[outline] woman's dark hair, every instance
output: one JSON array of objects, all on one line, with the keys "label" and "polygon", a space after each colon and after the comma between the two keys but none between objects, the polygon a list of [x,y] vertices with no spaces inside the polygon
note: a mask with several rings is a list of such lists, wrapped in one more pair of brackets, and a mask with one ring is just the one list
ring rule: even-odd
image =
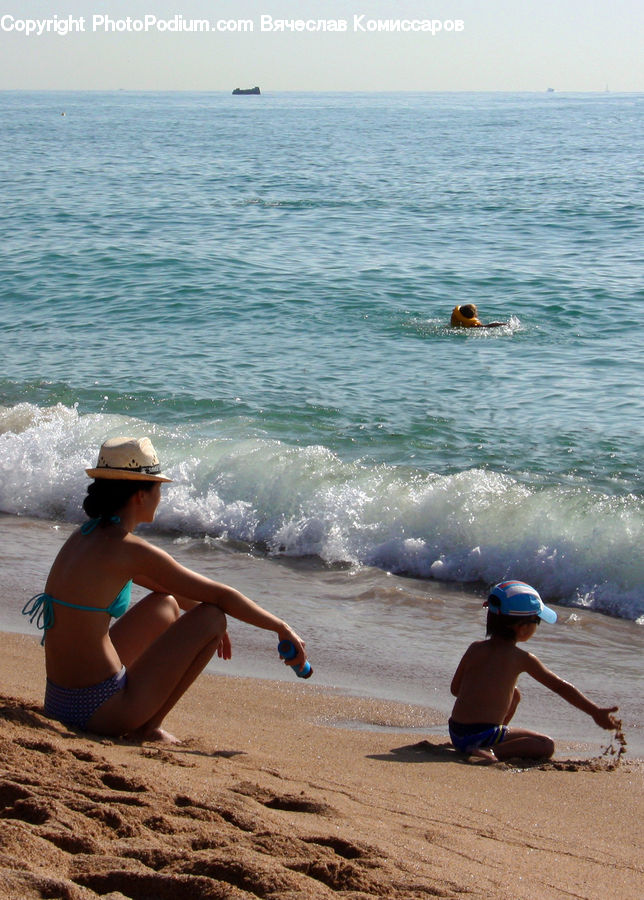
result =
[{"label": "woman's dark hair", "polygon": [[98,518],[108,522],[112,516],[125,505],[134,494],[141,490],[148,491],[152,489],[156,482],[141,480],[126,480],[96,479],[87,487],[87,495],[83,502],[83,509],[90,518]]},{"label": "woman's dark hair", "polygon": [[494,612],[488,609],[486,627],[486,635],[491,636],[498,637],[504,640],[514,641],[516,637],[516,626],[527,624],[539,623],[540,619],[538,616],[513,616]]}]

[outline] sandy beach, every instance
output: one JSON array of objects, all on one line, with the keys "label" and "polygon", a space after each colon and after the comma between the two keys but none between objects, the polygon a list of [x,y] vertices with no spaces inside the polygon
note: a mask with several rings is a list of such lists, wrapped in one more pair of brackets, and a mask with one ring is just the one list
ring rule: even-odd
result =
[{"label": "sandy beach", "polygon": [[[373,568],[350,570],[322,566],[310,560],[276,560],[242,552],[233,545],[154,533],[150,538],[188,567],[239,589],[293,625],[304,638],[316,674],[309,687],[338,690],[346,694],[412,704],[420,708],[416,726],[421,735],[443,736],[453,700],[449,690],[450,679],[467,644],[483,637],[485,616],[480,592],[464,586],[397,577]],[[618,704],[631,756],[644,757],[641,625],[584,611],[561,608],[558,625],[541,630],[529,647],[548,665],[601,705]],[[5,563],[0,574],[0,631],[36,635],[35,627],[20,612],[25,602],[44,585],[51,562],[73,526],[67,523],[0,515],[0,543]],[[555,739],[559,752],[595,756],[605,744],[605,734],[587,717],[526,677],[519,682],[524,698],[515,717],[515,725],[543,731]],[[292,672],[281,663],[271,636],[235,621],[229,621],[234,657],[228,662],[215,661],[208,667],[213,673],[293,682]]]},{"label": "sandy beach", "polygon": [[440,736],[421,741],[407,730],[417,724],[424,711],[407,704],[347,697],[309,684],[266,681],[205,674],[167,719],[168,727],[184,740],[181,746],[138,745],[81,734],[41,715],[43,661],[36,637],[1,634],[0,759],[0,897],[5,898],[173,898],[351,898],[384,897],[399,900],[435,896],[449,898],[636,898],[642,886],[642,760],[624,758],[616,768],[609,757],[593,760],[558,757],[548,765],[529,767],[472,765],[454,753]]}]

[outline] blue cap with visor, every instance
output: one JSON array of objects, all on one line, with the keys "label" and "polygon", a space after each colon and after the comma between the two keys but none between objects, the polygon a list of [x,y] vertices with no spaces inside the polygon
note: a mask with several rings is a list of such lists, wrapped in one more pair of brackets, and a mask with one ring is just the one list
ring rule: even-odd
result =
[{"label": "blue cap with visor", "polygon": [[513,616],[536,616],[553,625],[557,620],[557,615],[555,611],[544,604],[537,590],[524,582],[512,580],[497,584],[490,592],[487,605],[490,612]]}]

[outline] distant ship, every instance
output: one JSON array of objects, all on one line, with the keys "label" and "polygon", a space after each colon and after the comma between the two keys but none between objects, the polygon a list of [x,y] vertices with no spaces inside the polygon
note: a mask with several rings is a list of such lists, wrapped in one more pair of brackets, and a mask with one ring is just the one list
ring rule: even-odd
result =
[{"label": "distant ship", "polygon": [[257,85],[256,87],[245,89],[235,88],[232,92],[233,95],[260,95],[260,89]]}]

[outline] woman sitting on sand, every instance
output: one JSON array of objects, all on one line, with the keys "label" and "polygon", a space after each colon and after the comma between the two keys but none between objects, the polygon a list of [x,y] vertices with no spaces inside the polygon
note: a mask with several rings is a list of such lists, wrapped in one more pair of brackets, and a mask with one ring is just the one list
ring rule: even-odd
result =
[{"label": "woman sitting on sand", "polygon": [[[67,724],[99,734],[118,736],[128,734],[144,740],[177,740],[160,727],[163,720],[215,653],[228,660],[232,650],[226,627],[226,614],[291,641],[297,653],[287,664],[305,664],[304,643],[288,625],[234,589],[215,582],[180,565],[169,554],[132,533],[140,523],[152,522],[160,499],[161,483],[172,480],[161,475],[158,459],[149,439],[114,438],[103,443],[96,468],[85,470],[94,480],[82,505],[90,520],[68,538],[54,561],[43,593],[29,600],[22,611],[44,631],[47,679],[44,713]],[[151,591],[129,610],[132,582]],[[117,619],[110,629],[110,616]]]}]

